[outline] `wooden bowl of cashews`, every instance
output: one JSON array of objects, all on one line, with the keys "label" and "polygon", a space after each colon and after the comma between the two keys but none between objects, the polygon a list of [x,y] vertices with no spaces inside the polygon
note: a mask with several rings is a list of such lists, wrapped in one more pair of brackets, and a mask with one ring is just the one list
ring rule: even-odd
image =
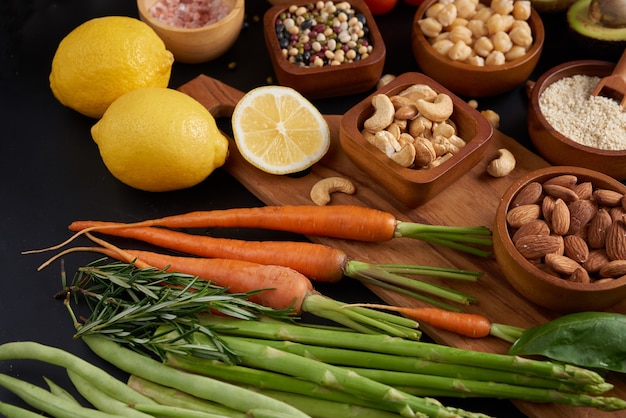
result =
[{"label": "wooden bowl of cashews", "polygon": [[551,166],[529,172],[515,180],[504,193],[497,208],[493,231],[493,245],[495,258],[505,278],[522,296],[542,307],[559,312],[569,312],[603,310],[626,300],[626,246],[624,238],[625,224],[621,215],[626,212],[622,203],[626,188],[622,183],[602,173],[584,168],[571,166]]},{"label": "wooden bowl of cashews", "polygon": [[345,113],[340,124],[340,143],[344,152],[355,165],[386,189],[399,201],[409,207],[416,207],[430,200],[471,169],[485,156],[494,131],[489,121],[480,113],[440,84],[424,74],[410,71],[401,75],[377,90]]},{"label": "wooden bowl of cashews", "polygon": [[[365,92],[374,88],[381,77],[385,62],[386,50],[382,36],[369,9],[363,0],[356,0],[316,3],[309,0],[294,0],[287,2],[281,2],[267,10],[264,16],[264,33],[266,45],[278,83],[295,89],[308,98],[313,99],[336,97]],[[328,22],[323,25],[317,21]]]},{"label": "wooden bowl of cashews", "polygon": [[[413,54],[420,70],[439,82],[456,94],[469,98],[492,97],[511,90],[523,84],[535,69],[543,49],[545,34],[542,21],[538,13],[532,8],[529,0],[482,0],[478,3],[471,0],[455,0],[451,3],[438,0],[426,0],[420,5],[414,17],[411,38]],[[452,22],[464,22],[458,24]]]}]

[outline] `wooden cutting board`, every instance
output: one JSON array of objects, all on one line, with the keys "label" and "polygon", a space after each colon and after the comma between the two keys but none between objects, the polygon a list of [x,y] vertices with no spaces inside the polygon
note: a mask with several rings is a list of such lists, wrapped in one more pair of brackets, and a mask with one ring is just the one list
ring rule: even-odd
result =
[{"label": "wooden cutting board", "polygon": [[[487,158],[432,200],[417,208],[409,208],[392,198],[389,193],[356,167],[342,151],[339,142],[340,115],[326,115],[326,119],[331,130],[332,144],[326,156],[302,177],[277,176],[262,172],[246,162],[232,145],[225,169],[264,203],[270,205],[312,205],[309,196],[310,188],[320,179],[331,176],[342,176],[352,179],[357,189],[355,195],[333,194],[331,204],[351,204],[375,208],[393,213],[398,219],[436,225],[470,226],[483,225],[492,228],[496,209],[503,193],[514,180],[525,173],[550,164],[511,138],[496,130]],[[495,260],[476,257],[445,248],[409,239],[398,239],[383,243],[363,243],[309,236],[310,241],[326,244],[343,250],[352,258],[364,261],[384,263],[400,263],[446,267],[485,272],[477,283],[448,282],[429,279],[434,282],[442,283],[477,297],[477,303],[463,310],[484,315],[494,322],[524,327],[531,327],[555,318],[558,314],[534,305],[517,293],[506,281]],[[208,108],[216,118],[230,117],[234,106],[244,93],[207,76],[202,75],[179,87],[181,91],[193,97]],[[540,418],[626,417],[626,411],[618,413],[605,413],[589,408],[577,408],[554,404],[539,404],[514,400],[515,405],[527,416]],[[506,353],[509,345],[495,338],[472,339],[458,336],[423,325],[422,329],[438,343],[461,348],[489,352]],[[516,156],[517,164],[515,171],[505,178],[494,178],[486,174],[487,161],[500,148],[507,148]],[[371,287],[372,291],[389,304],[408,306],[420,306],[420,302],[377,287]],[[608,395],[626,399],[626,377],[613,373],[607,380],[616,386]],[[612,309],[626,314],[626,301]]]}]

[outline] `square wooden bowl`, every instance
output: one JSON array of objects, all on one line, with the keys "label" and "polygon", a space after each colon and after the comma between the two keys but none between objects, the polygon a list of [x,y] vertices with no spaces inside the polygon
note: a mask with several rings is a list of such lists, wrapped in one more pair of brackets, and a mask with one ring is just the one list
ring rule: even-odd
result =
[{"label": "square wooden bowl", "polygon": [[276,23],[280,15],[291,5],[304,6],[311,4],[311,0],[295,0],[290,2],[276,5],[267,10],[264,16],[264,35],[267,47],[278,83],[295,89],[308,98],[313,99],[343,96],[367,91],[375,87],[382,74],[386,55],[386,51],[383,39],[372,14],[363,0],[350,0],[351,4],[356,11],[364,15],[369,32],[369,39],[373,47],[372,53],[364,59],[339,65],[318,67],[308,67],[300,66],[290,62],[283,56],[275,28]]},{"label": "square wooden bowl", "polygon": [[[382,185],[399,201],[410,207],[416,207],[430,200],[471,169],[484,157],[488,149],[488,145],[493,135],[493,127],[484,116],[450,91],[429,77],[420,73],[410,72],[401,75],[391,82],[375,92],[349,110],[342,118],[340,126],[340,142],[343,149],[352,162],[374,180]],[[401,166],[390,159],[373,145],[368,142],[361,133],[364,123],[374,112],[371,102],[374,95],[382,93],[392,96],[415,84],[427,84],[437,92],[449,95],[453,102],[454,109],[451,118],[457,128],[457,135],[464,139],[467,143],[458,153],[438,166],[429,169],[407,168]]]}]

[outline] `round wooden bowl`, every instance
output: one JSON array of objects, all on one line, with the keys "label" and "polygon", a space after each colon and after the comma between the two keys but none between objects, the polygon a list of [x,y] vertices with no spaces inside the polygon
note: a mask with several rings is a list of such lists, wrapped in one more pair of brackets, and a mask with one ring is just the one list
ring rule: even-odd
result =
[{"label": "round wooden bowl", "polygon": [[524,186],[535,181],[540,183],[559,175],[569,174],[577,176],[579,182],[589,181],[596,187],[626,193],[626,186],[612,178],[596,171],[578,167],[562,166],[553,166],[530,172],[514,181],[504,194],[497,209],[493,230],[493,247],[496,260],[505,278],[521,295],[538,305],[562,313],[585,311],[602,310],[626,299],[626,276],[606,282],[588,283],[577,283],[549,274],[537,267],[522,256],[514,246],[506,220],[506,215],[515,197]]},{"label": "round wooden bowl", "polygon": [[147,23],[165,43],[167,49],[173,53],[176,61],[183,63],[199,63],[213,60],[224,54],[236,41],[243,26],[245,7],[245,0],[225,0],[231,3],[233,9],[227,16],[215,23],[199,28],[179,28],[168,25],[152,16],[149,9],[159,0],[137,0],[138,9],[141,20]]},{"label": "round wooden bowl", "polygon": [[[340,125],[340,143],[343,150],[352,162],[375,181],[382,185],[399,201],[410,207],[416,207],[430,200],[470,170],[482,160],[488,150],[488,146],[493,136],[493,127],[484,116],[440,84],[424,74],[413,72],[403,74],[379,89],[353,107],[342,117]],[[373,114],[372,97],[380,93],[392,96],[415,84],[427,84],[439,93],[445,93],[452,98],[454,109],[451,117],[457,128],[457,135],[464,139],[467,143],[458,153],[438,166],[428,169],[406,168],[394,162],[378,149],[367,141],[361,133],[365,120]]]},{"label": "round wooden bowl", "polygon": [[349,0],[352,7],[359,13],[364,14],[369,31],[369,36],[373,49],[371,54],[364,59],[339,65],[318,67],[303,67],[290,62],[283,56],[280,44],[275,32],[275,23],[280,15],[288,6],[295,5],[299,6],[310,4],[311,0],[293,0],[288,3],[276,5],[267,10],[264,16],[264,32],[266,44],[278,83],[295,89],[308,98],[313,99],[335,97],[365,92],[375,87],[382,74],[385,62],[386,52],[384,41],[373,16],[363,0]]},{"label": "round wooden bowl", "polygon": [[458,95],[474,98],[483,97],[492,97],[511,90],[523,84],[535,69],[543,49],[545,34],[543,23],[538,13],[533,9],[528,22],[533,33],[534,43],[524,56],[515,60],[496,66],[485,66],[481,67],[453,60],[437,52],[431,45],[419,27],[418,21],[422,19],[427,9],[439,0],[425,0],[417,10],[413,22],[411,39],[413,54],[418,66],[422,72],[428,75]]},{"label": "round wooden bowl", "polygon": [[528,129],[531,140],[540,155],[554,165],[567,165],[583,167],[598,171],[620,180],[626,180],[626,150],[613,151],[600,149],[583,145],[568,138],[554,129],[541,113],[539,99],[543,91],[552,83],[562,78],[581,74],[602,77],[610,75],[615,65],[611,62],[591,60],[579,60],[564,63],[549,70],[539,77],[538,81],[528,83],[529,106],[528,117]]}]

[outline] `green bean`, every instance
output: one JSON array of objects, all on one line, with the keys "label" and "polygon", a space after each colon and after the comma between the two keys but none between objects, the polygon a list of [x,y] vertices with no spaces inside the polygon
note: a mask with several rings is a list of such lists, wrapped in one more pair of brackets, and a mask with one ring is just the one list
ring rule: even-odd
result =
[{"label": "green bean", "polygon": [[49,389],[52,394],[66,399],[73,402],[78,405],[81,404],[66,390],[48,378],[44,376],[43,378],[47,384]]},{"label": "green bean", "polygon": [[36,413],[26,409],[13,405],[5,403],[0,401],[0,415],[4,416],[7,418],[41,418],[41,414]]},{"label": "green bean", "polygon": [[125,383],[117,379],[103,370],[77,356],[58,348],[52,347],[38,343],[29,341],[21,341],[19,342],[10,342],[0,345],[0,360],[8,360],[23,359],[38,360],[62,367],[68,370],[71,370],[83,378],[97,385],[102,391],[119,400],[128,403],[156,403],[152,400],[142,395],[128,387]]},{"label": "green bean", "polygon": [[102,391],[95,385],[70,370],[67,370],[67,374],[77,390],[86,400],[99,410],[107,413],[120,415],[129,418],[151,418],[152,416],[129,407],[128,404],[122,402],[109,395]]},{"label": "green bean", "polygon": [[310,418],[310,416],[289,405],[253,391],[203,376],[191,374],[174,369],[146,356],[125,348],[117,343],[99,335],[86,335],[81,338],[96,354],[113,365],[126,372],[163,385],[175,388],[203,399],[214,401],[237,410],[246,412],[252,409],[264,409],[273,410],[279,413],[291,414],[292,418]]},{"label": "green bean", "polygon": [[114,417],[125,418],[120,415],[113,415],[92,409],[86,408],[79,405],[77,406],[74,402],[61,398],[38,386],[4,374],[0,374],[0,386],[12,392],[32,407],[44,412],[56,418],[110,418]]}]

